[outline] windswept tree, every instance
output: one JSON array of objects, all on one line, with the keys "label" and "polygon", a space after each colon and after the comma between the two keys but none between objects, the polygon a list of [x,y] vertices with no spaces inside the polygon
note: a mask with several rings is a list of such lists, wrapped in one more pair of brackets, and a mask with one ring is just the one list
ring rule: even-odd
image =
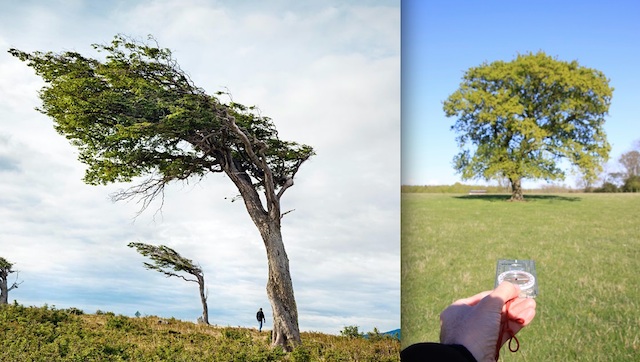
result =
[{"label": "windswept tree", "polygon": [[557,165],[560,160],[566,160],[579,171],[588,182],[595,180],[608,156],[610,149],[603,126],[610,104],[613,90],[609,85],[609,81],[601,71],[580,66],[576,61],[568,62],[556,60],[542,52],[519,55],[511,62],[497,61],[470,68],[464,75],[460,88],[444,101],[443,107],[447,116],[457,118],[452,128],[458,135],[456,139],[461,151],[454,158],[454,168],[465,179],[506,177],[511,184],[512,200],[523,200],[522,179],[556,180],[565,178],[565,171]]},{"label": "windswept tree", "polygon": [[[4,257],[0,257],[0,305],[8,304],[8,292],[12,290],[17,288],[23,282],[18,282],[18,274],[20,273],[12,269],[14,264],[7,261]],[[16,273],[16,280],[9,286],[9,279],[11,273]]]},{"label": "windswept tree", "polygon": [[281,197],[293,184],[294,178],[302,164],[315,153],[310,146],[281,140],[272,120],[254,109],[231,101],[224,103],[217,97],[224,93],[210,95],[196,85],[180,67],[168,49],[161,48],[153,41],[146,43],[117,35],[109,45],[92,45],[99,53],[107,53],[104,60],[93,59],[72,51],[60,53],[38,52],[29,53],[14,49],[8,52],[26,62],[46,83],[40,93],[42,104],[40,111],[54,120],[55,129],[70,140],[79,149],[79,160],[87,165],[84,181],[89,184],[106,184],[114,182],[140,182],[112,196],[116,200],[138,198],[146,208],[154,198],[163,196],[166,185],[176,180],[199,179],[210,173],[225,173],[236,186],[252,220],[257,227],[265,245],[268,262],[267,294],[271,302],[274,321],[272,343],[288,349],[300,342],[297,310],[287,256],[281,234]]},{"label": "windswept tree", "polygon": [[[144,262],[145,269],[154,270],[164,274],[168,277],[175,277],[180,278],[186,281],[198,283],[199,288],[199,292],[203,310],[202,315],[202,319],[205,324],[209,324],[207,298],[205,287],[204,273],[199,265],[195,265],[193,261],[182,256],[173,249],[163,245],[158,246],[141,243],[130,242],[128,246],[135,249],[141,254],[151,259],[154,264]],[[192,278],[180,273],[185,273],[195,277]]]}]

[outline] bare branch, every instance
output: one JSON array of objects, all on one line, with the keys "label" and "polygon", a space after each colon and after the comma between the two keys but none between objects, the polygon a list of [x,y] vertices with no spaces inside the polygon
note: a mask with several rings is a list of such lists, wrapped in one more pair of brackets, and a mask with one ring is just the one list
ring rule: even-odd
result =
[{"label": "bare branch", "polygon": [[277,199],[280,200],[280,199],[286,190],[294,184],[293,177],[289,177],[284,184],[280,189],[277,195]]},{"label": "bare branch", "polygon": [[23,283],[25,281],[22,281],[18,282],[19,276],[19,271],[15,271],[16,275],[16,280],[12,285],[12,286],[7,289],[7,292],[13,290],[13,289],[17,289],[19,285]]},{"label": "bare branch", "polygon": [[164,190],[165,186],[172,180],[165,177],[163,178],[155,178],[151,177],[139,184],[126,189],[122,189],[110,195],[112,202],[123,201],[129,201],[137,198],[136,204],[141,204],[140,210],[136,213],[136,217],[146,210],[156,197],[160,195],[160,205],[156,213],[162,209],[165,197]]},{"label": "bare branch", "polygon": [[289,210],[281,214],[280,218],[282,219],[285,215],[291,212],[295,211],[295,209],[291,209],[293,210]]},{"label": "bare branch", "polygon": [[[273,175],[267,164],[266,158],[264,152],[268,146],[263,142],[254,138],[254,143],[252,143],[247,134],[240,129],[236,123],[234,118],[225,107],[216,107],[219,111],[219,119],[226,122],[229,127],[229,130],[235,134],[240,140],[244,146],[244,149],[251,162],[263,172],[264,176],[265,195],[267,199],[267,210],[271,213],[274,209],[278,209],[278,200],[275,195]],[[259,146],[258,153],[254,150],[255,146]]]},{"label": "bare branch", "polygon": [[297,173],[303,163],[308,160],[311,155],[311,154],[309,155],[303,159],[299,159],[296,163],[294,168],[292,169],[291,174],[287,179],[278,192],[277,197],[278,201],[279,201],[284,193],[289,187],[293,186],[294,182],[293,179]]},{"label": "bare branch", "polygon": [[189,282],[193,282],[198,283],[198,280],[186,278],[185,276],[170,272],[167,271],[163,271],[163,272],[167,277],[175,277],[180,278],[184,280]]}]

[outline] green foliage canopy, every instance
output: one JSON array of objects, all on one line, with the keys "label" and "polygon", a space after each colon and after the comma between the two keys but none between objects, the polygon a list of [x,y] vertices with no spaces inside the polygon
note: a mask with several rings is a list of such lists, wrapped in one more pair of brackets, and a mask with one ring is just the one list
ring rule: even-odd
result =
[{"label": "green foliage canopy", "polygon": [[12,266],[13,268],[13,263],[9,262],[8,260],[3,257],[0,257],[0,270],[6,271],[8,273],[13,273]]},{"label": "green foliage canopy", "polygon": [[623,186],[622,185],[622,190],[625,192],[640,192],[640,176],[636,175],[635,176],[631,176],[626,179]]},{"label": "green foliage canopy", "polygon": [[288,187],[301,164],[315,153],[310,146],[280,140],[276,129],[271,119],[260,114],[257,109],[233,102],[224,105],[217,97],[227,93],[219,92],[212,96],[193,84],[192,80],[179,66],[169,50],[119,35],[108,45],[93,44],[95,50],[107,56],[101,61],[70,51],[59,54],[48,52],[27,53],[16,49],[8,50],[11,54],[26,62],[47,83],[40,93],[43,104],[38,110],[54,119],[56,130],[70,140],[80,150],[79,159],[88,166],[84,179],[88,184],[105,184],[115,182],[128,182],[137,176],[152,175],[148,181],[124,194],[123,198],[145,194],[151,199],[162,191],[162,187],[171,180],[184,180],[192,176],[200,177],[209,172],[235,172],[250,178],[256,188],[267,188],[280,194]]},{"label": "green foliage canopy", "polygon": [[507,177],[513,183],[525,178],[551,180],[564,178],[565,173],[556,163],[561,159],[566,159],[584,175],[585,179],[594,180],[608,156],[610,149],[603,127],[611,100],[613,90],[609,85],[609,81],[601,71],[580,66],[576,61],[568,62],[556,60],[542,52],[519,55],[511,62],[497,61],[470,68],[464,75],[460,87],[442,104],[447,117],[456,117],[456,122],[451,128],[458,134],[457,141],[461,151],[454,159],[454,167],[465,179]]}]

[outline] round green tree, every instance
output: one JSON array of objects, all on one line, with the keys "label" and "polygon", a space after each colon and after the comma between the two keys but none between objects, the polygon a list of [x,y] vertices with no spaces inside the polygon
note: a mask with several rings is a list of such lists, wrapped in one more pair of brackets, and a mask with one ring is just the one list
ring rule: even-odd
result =
[{"label": "round green tree", "polygon": [[587,181],[594,181],[607,159],[610,149],[603,126],[610,105],[613,89],[609,85],[609,79],[600,71],[580,66],[577,61],[567,62],[558,60],[542,52],[519,55],[511,62],[497,61],[470,68],[464,75],[460,88],[446,99],[443,106],[446,116],[457,118],[452,128],[458,135],[456,139],[461,151],[453,159],[454,168],[464,179],[479,178],[487,179],[504,178],[509,180],[512,191],[511,201],[523,200],[522,179],[540,179],[551,180],[564,179],[565,171],[559,165],[559,161],[564,159],[577,168]]}]

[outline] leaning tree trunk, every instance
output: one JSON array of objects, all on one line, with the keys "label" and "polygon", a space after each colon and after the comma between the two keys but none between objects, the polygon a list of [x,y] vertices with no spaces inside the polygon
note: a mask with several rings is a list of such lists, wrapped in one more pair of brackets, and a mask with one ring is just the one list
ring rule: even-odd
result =
[{"label": "leaning tree trunk", "polygon": [[273,321],[272,345],[281,345],[286,351],[301,343],[298,320],[297,306],[295,300],[289,266],[289,261],[283,244],[279,220],[276,222],[270,222],[259,229],[261,233],[267,253],[269,274],[268,272],[267,293],[272,305]]},{"label": "leaning tree trunk", "polygon": [[263,206],[260,196],[248,175],[239,168],[229,156],[225,171],[238,188],[250,217],[258,229],[262,238],[267,252],[268,270],[267,294],[272,307],[273,319],[272,346],[280,346],[286,351],[290,351],[301,342],[298,321],[298,315],[289,268],[289,261],[285,250],[281,232],[281,216],[279,200],[279,195],[275,194],[273,187],[266,187],[265,194],[268,206],[267,211]]},{"label": "leaning tree trunk", "polygon": [[207,297],[205,294],[205,288],[204,277],[197,275],[197,276],[199,287],[200,296],[203,309],[202,317],[203,321],[203,323],[209,325],[208,312]]},{"label": "leaning tree trunk", "polygon": [[510,179],[511,184],[512,188],[512,195],[510,201],[524,201],[523,193],[521,183],[521,178],[516,178],[518,179]]},{"label": "leaning tree trunk", "polygon": [[272,307],[273,319],[272,346],[282,346],[285,351],[290,351],[301,342],[298,321],[298,315],[289,268],[289,260],[286,253],[281,232],[280,217],[272,218],[269,214],[258,211],[254,206],[246,206],[261,235],[267,252],[268,268],[268,280],[266,290]]}]

